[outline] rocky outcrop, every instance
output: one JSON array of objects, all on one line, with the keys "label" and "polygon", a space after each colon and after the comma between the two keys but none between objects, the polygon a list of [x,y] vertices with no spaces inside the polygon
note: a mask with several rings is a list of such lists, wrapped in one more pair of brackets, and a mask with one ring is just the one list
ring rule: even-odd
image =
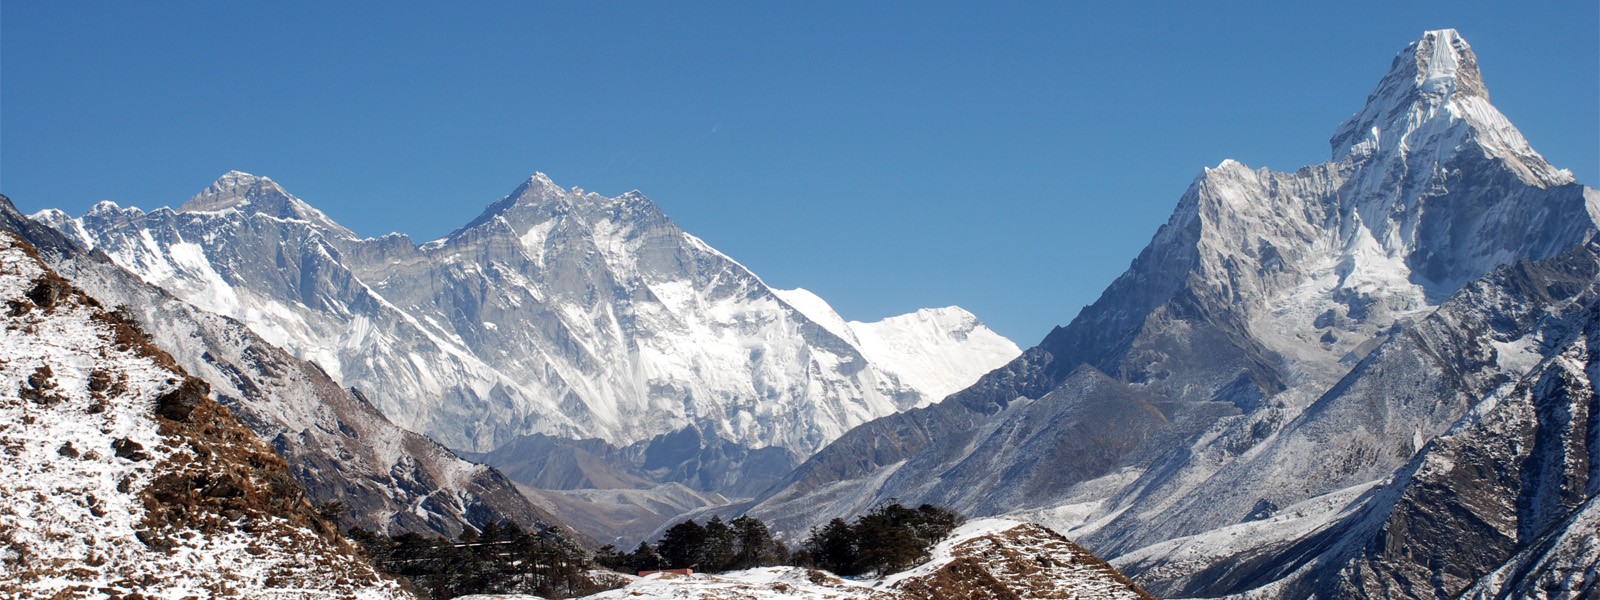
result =
[{"label": "rocky outcrop", "polygon": [[[252,596],[314,593],[373,598],[408,597],[398,584],[380,576],[313,506],[289,474],[286,463],[210,395],[208,389],[144,336],[137,324],[102,308],[96,300],[59,282],[32,247],[10,233],[0,232],[0,294],[8,303],[0,355],[0,485],[0,540],[0,591],[18,597],[235,595]],[[42,304],[26,291],[53,280],[57,293]]]},{"label": "rocky outcrop", "polygon": [[1056,532],[1037,524],[999,521],[980,522],[952,534],[952,540],[937,547],[932,560],[912,570],[886,578],[887,586],[910,598],[1054,598],[1155,600],[1152,596],[1109,564]]}]

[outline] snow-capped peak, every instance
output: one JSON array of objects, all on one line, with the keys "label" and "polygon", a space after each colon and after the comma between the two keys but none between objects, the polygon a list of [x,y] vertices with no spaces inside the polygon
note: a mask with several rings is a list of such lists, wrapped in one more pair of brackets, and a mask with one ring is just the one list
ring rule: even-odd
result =
[{"label": "snow-capped peak", "polygon": [[488,205],[480,215],[448,235],[445,239],[453,239],[462,233],[505,217],[519,207],[536,207],[554,203],[565,202],[568,193],[544,173],[537,171],[505,197]]},{"label": "snow-capped peak", "polygon": [[1397,62],[1386,77],[1411,78],[1420,93],[1447,96],[1453,94],[1480,95],[1487,98],[1488,92],[1484,86],[1475,55],[1465,40],[1453,29],[1443,29],[1425,32],[1422,38],[1410,45],[1401,55],[1410,60]]},{"label": "snow-capped peak", "polygon": [[565,191],[546,174],[542,172],[536,172],[509,195],[514,198],[540,198],[555,195],[564,195]]},{"label": "snow-capped peak", "polygon": [[178,209],[182,212],[215,212],[250,205],[252,193],[271,193],[283,196],[289,196],[286,191],[268,178],[257,176],[237,170],[231,170],[218,178],[209,186],[186,202]]},{"label": "snow-capped peak", "polygon": [[872,323],[850,321],[849,326],[864,355],[910,384],[923,391],[934,401],[967,387],[984,374],[1003,365],[1021,354],[1021,350],[1010,340],[987,328],[971,312],[956,306],[939,308],[924,308],[908,314],[891,317]]},{"label": "snow-capped peak", "polygon": [[179,212],[191,213],[237,211],[264,215],[275,218],[308,222],[323,230],[344,237],[355,238],[354,233],[335,222],[320,211],[294,196],[269,178],[231,169],[178,208]]},{"label": "snow-capped peak", "polygon": [[[1416,156],[1427,162],[1440,163],[1474,146],[1487,155],[1501,160],[1524,181],[1544,188],[1574,182],[1571,172],[1554,168],[1530,147],[1521,134],[1489,101],[1489,95],[1472,48],[1453,28],[1428,31],[1401,51],[1369,97],[1364,107],[1339,127],[1330,140],[1334,161],[1363,160],[1384,155],[1406,160]],[[1412,164],[1413,174],[1434,171],[1429,164]]]},{"label": "snow-capped peak", "polygon": [[1012,341],[987,328],[970,312],[960,307],[926,308],[874,322],[846,321],[824,300],[809,290],[798,288],[791,290],[773,290],[782,300],[814,322],[857,348],[872,362],[925,394],[929,402],[936,401],[971,384],[981,376],[1015,358],[1022,352]]},{"label": "snow-capped peak", "polygon": [[537,202],[565,196],[567,192],[543,172],[536,172],[507,197],[515,203]]}]

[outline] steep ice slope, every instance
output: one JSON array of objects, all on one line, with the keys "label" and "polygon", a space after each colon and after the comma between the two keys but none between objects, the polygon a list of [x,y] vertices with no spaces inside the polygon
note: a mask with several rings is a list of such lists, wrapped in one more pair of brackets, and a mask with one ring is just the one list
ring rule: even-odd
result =
[{"label": "steep ice slope", "polygon": [[395,582],[382,579],[338,534],[318,519],[276,455],[206,394],[204,384],[188,376],[133,328],[48,270],[19,239],[0,231],[0,297],[6,301],[0,355],[0,499],[0,593],[14,597],[60,597],[142,595],[167,598],[221,595],[256,597],[320,595],[372,598],[409,598]]},{"label": "steep ice slope", "polygon": [[1019,355],[1021,351],[1012,341],[990,330],[969,312],[956,306],[926,309],[873,322],[845,321],[822,299],[806,289],[774,290],[779,297],[812,320],[853,345],[873,364],[896,376],[902,381],[923,392],[927,404],[939,400],[974,383],[980,376],[1005,364]]},{"label": "steep ice slope", "polygon": [[[878,366],[854,344],[787,304],[747,269],[680,229],[637,191],[613,198],[557,186],[540,173],[449,237],[417,246],[401,235],[361,240],[267,179],[234,172],[176,211],[123,209],[105,202],[77,220],[49,210],[37,217],[196,306],[238,319],[265,339],[323,367],[340,384],[362,389],[388,418],[463,450],[490,451],[527,434],[602,440],[619,447],[681,442],[685,431],[706,443],[705,451],[727,443],[753,451],[771,447],[801,458],[861,422],[931,401],[953,382],[920,376],[918,358],[896,355],[893,346],[877,353],[890,368]],[[968,336],[924,357],[974,377],[995,363],[1005,342],[962,315],[921,320],[917,335]],[[689,481],[718,479],[698,469],[713,458],[677,447],[651,452],[678,460],[663,467]],[[901,379],[896,370],[943,387],[925,392]],[[792,465],[786,462],[762,477],[774,478]]]},{"label": "steep ice slope", "polygon": [[337,385],[314,364],[303,362],[266,343],[238,322],[205,312],[147,284],[99,255],[87,254],[52,231],[19,215],[8,200],[0,195],[0,229],[18,233],[41,250],[47,262],[103,304],[121,307],[188,371],[210,383],[218,399],[281,454],[312,502],[324,505],[337,502],[344,506],[341,525],[397,534],[411,530],[455,537],[464,527],[511,520],[529,527],[554,520],[518,494],[507,479],[491,469],[464,461],[429,439],[394,426],[358,395]]},{"label": "steep ice slope", "polygon": [[[1032,509],[1079,533],[1090,547],[1113,556],[1178,535],[1207,531],[1379,478],[1403,466],[1414,450],[1462,416],[1484,384],[1449,390],[1445,402],[1373,414],[1351,460],[1310,461],[1299,473],[1275,461],[1292,455],[1254,449],[1277,438],[1294,422],[1294,439],[1317,440],[1315,432],[1362,425],[1317,402],[1371,352],[1410,330],[1461,287],[1505,263],[1555,256],[1593,236],[1600,195],[1547,164],[1491,106],[1471,49],[1453,30],[1431,31],[1401,52],[1362,110],[1336,131],[1332,161],[1287,173],[1251,169],[1231,160],[1205,171],[1185,193],[1173,214],[1127,271],[1069,325],[1055,330],[1037,347],[941,404],[880,419],[844,435],[763,497],[753,513],[800,532],[827,513],[858,511],[885,498],[940,501],[981,515]],[[1492,368],[1512,368],[1538,359],[1525,348],[1490,346]],[[1381,395],[1341,401],[1388,409]],[[1153,517],[1177,529],[1140,526]],[[1222,501],[1199,489],[1227,492]]]}]

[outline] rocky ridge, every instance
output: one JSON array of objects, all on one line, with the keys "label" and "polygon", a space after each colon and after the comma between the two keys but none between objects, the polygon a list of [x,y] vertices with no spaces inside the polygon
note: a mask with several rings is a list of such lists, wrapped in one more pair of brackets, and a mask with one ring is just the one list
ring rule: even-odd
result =
[{"label": "rocky ridge", "polygon": [[210,396],[205,383],[186,374],[170,356],[151,345],[132,322],[103,308],[46,267],[31,246],[7,233],[0,233],[0,295],[6,302],[0,366],[6,386],[0,389],[0,495],[0,536],[6,541],[0,555],[0,590],[19,596],[83,596],[87,597],[229,595],[264,597],[318,593],[341,597],[409,598],[397,584],[380,576],[319,516],[288,473],[286,464]]}]

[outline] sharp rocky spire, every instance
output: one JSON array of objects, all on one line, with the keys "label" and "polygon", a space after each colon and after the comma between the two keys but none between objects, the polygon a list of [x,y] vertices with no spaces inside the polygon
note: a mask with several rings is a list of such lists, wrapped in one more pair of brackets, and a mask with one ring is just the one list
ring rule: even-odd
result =
[{"label": "sharp rocky spire", "polygon": [[1519,131],[1491,103],[1475,53],[1465,39],[1453,29],[1430,30],[1401,51],[1368,99],[1364,107],[1336,130],[1330,141],[1334,161],[1362,161],[1383,158],[1397,159],[1409,165],[1408,171],[1415,174],[1434,172],[1459,152],[1479,149],[1485,156],[1499,159],[1525,182],[1545,188],[1574,182],[1570,172],[1554,168],[1532,149]]}]

